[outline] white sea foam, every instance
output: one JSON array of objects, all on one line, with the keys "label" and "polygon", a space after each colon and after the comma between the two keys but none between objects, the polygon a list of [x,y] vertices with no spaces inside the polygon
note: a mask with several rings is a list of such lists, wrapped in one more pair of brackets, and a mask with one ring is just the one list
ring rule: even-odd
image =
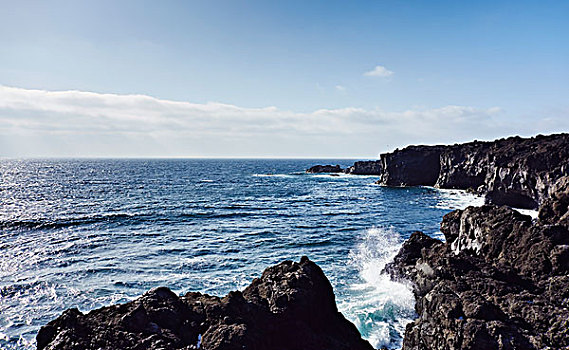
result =
[{"label": "white sea foam", "polygon": [[252,174],[253,177],[272,177],[285,178],[289,178],[294,176],[290,174]]},{"label": "white sea foam", "polygon": [[476,194],[470,193],[463,190],[445,189],[437,189],[441,197],[435,207],[441,209],[451,209],[449,210],[463,209],[469,206],[480,206],[484,205],[484,198]]},{"label": "white sea foam", "polygon": [[351,286],[349,296],[340,306],[341,311],[355,324],[365,338],[376,348],[383,346],[400,347],[402,338],[406,324],[414,318],[414,297],[409,287],[401,283],[392,281],[387,275],[381,273],[387,263],[391,261],[401,247],[400,235],[391,229],[373,228],[366,230],[356,247],[350,253],[350,261],[359,273],[359,282]]},{"label": "white sea foam", "polygon": [[379,178],[379,176],[377,175],[358,175],[342,173],[317,173],[315,174],[309,174],[310,176],[315,177],[337,178],[375,178]]}]

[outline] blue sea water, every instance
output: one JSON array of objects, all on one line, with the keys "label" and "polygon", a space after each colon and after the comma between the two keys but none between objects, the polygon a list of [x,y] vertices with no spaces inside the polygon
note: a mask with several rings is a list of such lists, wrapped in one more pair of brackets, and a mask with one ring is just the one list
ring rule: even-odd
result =
[{"label": "blue sea water", "polygon": [[267,267],[287,259],[297,260],[305,254],[321,266],[333,285],[339,309],[374,346],[398,347],[406,323],[413,318],[414,299],[407,286],[392,281],[379,273],[405,240],[416,229],[440,238],[439,223],[445,213],[481,200],[459,191],[443,191],[430,188],[386,188],[374,184],[376,177],[343,175],[305,174],[303,170],[317,163],[351,165],[354,160],[260,160],[178,159],[84,160],[0,160],[0,349],[35,349],[34,339],[39,328],[68,308],[77,307],[83,311],[133,299],[153,287],[167,286],[177,293],[199,291],[217,295],[244,288]]}]

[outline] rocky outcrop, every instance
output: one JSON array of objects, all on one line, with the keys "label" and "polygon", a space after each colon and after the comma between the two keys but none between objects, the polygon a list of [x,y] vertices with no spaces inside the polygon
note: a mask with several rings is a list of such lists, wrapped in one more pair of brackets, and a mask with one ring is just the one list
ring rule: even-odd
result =
[{"label": "rocky outcrop", "polygon": [[346,168],[344,172],[348,174],[359,175],[380,175],[382,172],[381,162],[377,161],[357,161],[350,167]]},{"label": "rocky outcrop", "polygon": [[345,170],[340,167],[340,165],[316,165],[306,170],[306,173],[339,173],[344,171]]},{"label": "rocky outcrop", "polygon": [[381,184],[389,186],[432,186],[436,183],[440,173],[440,160],[441,154],[445,148],[441,146],[409,146],[407,148],[390,153],[380,155],[380,162],[382,165],[381,180]]},{"label": "rocky outcrop", "polygon": [[[359,161],[344,170],[345,173],[357,175],[376,175],[381,177],[377,184],[388,186],[432,186],[445,189],[458,189],[469,190],[485,196],[488,203],[530,209],[535,209],[549,197],[550,187],[560,177],[569,175],[569,134],[557,134],[546,136],[540,135],[530,138],[512,137],[489,142],[476,141],[468,143],[445,146],[411,146],[389,153],[381,154],[378,161]],[[315,166],[306,172],[342,172],[339,166]]]},{"label": "rocky outcrop", "polygon": [[379,184],[390,186],[406,186],[425,185],[448,189],[461,189],[470,190],[486,196],[487,202],[499,205],[507,205],[515,207],[533,209],[548,198],[551,186],[561,177],[569,175],[569,133],[528,138],[514,137],[488,142],[473,142],[448,146],[410,146],[392,153],[382,154],[380,158],[381,170]]},{"label": "rocky outcrop", "polygon": [[568,223],[569,178],[565,177],[550,187],[551,193],[540,209],[538,222],[532,222],[531,218],[504,206],[471,207],[451,212],[444,217],[440,227],[446,238],[445,244],[416,231],[405,243],[392,263],[384,269],[395,279],[410,281],[416,298],[416,310],[418,318],[406,327],[403,349],[569,349],[569,227]]},{"label": "rocky outcrop", "polygon": [[267,269],[242,292],[231,292],[223,298],[192,292],[180,297],[166,288],[153,289],[134,301],[125,304],[106,307],[84,314],[75,309],[68,310],[55,320],[41,328],[37,336],[37,349],[82,349],[221,349],[256,349],[260,350],[273,349],[291,350],[298,349],[354,349],[369,350],[373,349],[367,341],[362,340],[355,326],[348,321],[338,312],[332,287],[320,268],[304,256],[299,263],[287,261]]}]

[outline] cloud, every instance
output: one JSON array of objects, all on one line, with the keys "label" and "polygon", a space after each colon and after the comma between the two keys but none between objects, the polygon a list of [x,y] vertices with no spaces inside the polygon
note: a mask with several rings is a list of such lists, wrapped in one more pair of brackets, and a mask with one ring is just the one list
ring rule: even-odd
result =
[{"label": "cloud", "polygon": [[336,85],[335,88],[337,91],[344,92],[347,90],[346,87],[345,87],[341,85]]},{"label": "cloud", "polygon": [[391,76],[395,73],[383,66],[377,65],[373,70],[366,72],[363,74],[364,76],[375,77],[381,77],[386,78]]},{"label": "cloud", "polygon": [[[88,156],[92,155],[115,156],[344,156],[363,154],[374,155],[378,152],[413,143],[451,143],[475,139],[489,139],[514,133],[519,125],[503,118],[504,113],[499,107],[481,108],[451,105],[438,108],[419,108],[396,112],[352,107],[336,109],[322,109],[310,112],[294,112],[273,107],[249,108],[214,102],[202,104],[161,99],[145,95],[124,95],[74,91],[46,91],[0,86],[0,156]],[[558,121],[549,119],[548,124],[553,128]],[[527,127],[528,123],[519,121]]]}]

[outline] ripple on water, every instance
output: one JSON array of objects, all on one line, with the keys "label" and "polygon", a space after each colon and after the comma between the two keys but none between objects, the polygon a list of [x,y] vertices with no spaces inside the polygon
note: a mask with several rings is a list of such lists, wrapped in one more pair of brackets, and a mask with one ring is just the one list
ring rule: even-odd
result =
[{"label": "ripple on water", "polygon": [[[168,286],[177,293],[196,291],[219,295],[245,287],[266,268],[283,260],[297,260],[305,254],[321,266],[333,285],[340,309],[375,346],[400,344],[403,327],[413,316],[413,300],[406,286],[392,282],[380,272],[406,236],[417,229],[436,235],[442,215],[474,200],[460,192],[446,192],[428,188],[392,189],[373,185],[370,177],[308,175],[301,172],[320,161],[315,160],[0,160],[0,250],[0,349],[33,349],[35,334],[41,326],[72,306],[86,311],[109,304],[127,302],[153,287]],[[343,167],[353,164],[353,160],[333,160]]]}]

